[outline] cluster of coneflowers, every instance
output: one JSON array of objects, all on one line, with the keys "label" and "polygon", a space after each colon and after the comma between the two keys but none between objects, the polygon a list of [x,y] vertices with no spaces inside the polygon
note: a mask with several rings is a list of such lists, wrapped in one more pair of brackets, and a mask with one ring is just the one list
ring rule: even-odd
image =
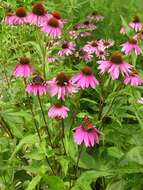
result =
[{"label": "cluster of coneflowers", "polygon": [[[71,57],[72,59],[81,60],[86,63],[82,70],[70,78],[68,75],[63,72],[59,73],[52,80],[46,81],[39,75],[34,76],[31,83],[26,84],[26,92],[35,96],[39,97],[47,93],[50,97],[57,96],[57,102],[48,109],[48,116],[53,119],[62,120],[68,117],[69,108],[64,105],[64,101],[66,97],[75,93],[81,89],[94,88],[100,84],[92,69],[92,67],[87,64],[96,61],[99,72],[102,75],[108,73],[112,80],[118,80],[120,75],[122,75],[124,85],[129,84],[133,86],[141,85],[143,81],[139,75],[134,65],[133,66],[130,58],[134,51],[138,57],[141,52],[139,44],[142,37],[142,24],[136,16],[134,19],[129,25],[131,29],[135,30],[136,34],[132,37],[129,38],[127,42],[121,45],[122,47],[121,52],[119,51],[112,52],[108,49],[114,45],[114,41],[110,39],[96,39],[86,42],[83,47],[76,47],[76,39],[84,37],[91,36],[96,29],[97,28],[96,23],[103,20],[105,18],[96,12],[94,12],[90,15],[88,15],[86,20],[81,23],[77,23],[73,28],[68,31],[70,40],[62,40],[62,30],[66,21],[62,19],[60,13],[56,11],[49,14],[42,3],[37,3],[33,5],[32,12],[27,12],[24,7],[17,8],[15,12],[6,15],[5,22],[10,25],[20,25],[22,24],[35,25],[41,29],[45,33],[51,36],[52,39],[58,38],[58,42],[53,43],[49,50],[50,53],[47,59],[47,63],[54,63],[63,58]],[[95,127],[87,116],[85,116],[80,126],[74,129],[74,139],[77,144],[81,144],[84,143],[86,147],[92,147],[99,142],[100,131]],[[32,75],[34,69],[30,63],[29,57],[21,57],[19,63],[15,68],[13,72],[13,76],[26,78]],[[53,56],[52,50],[56,46],[60,47],[58,53]],[[122,27],[121,33],[126,33],[126,29]],[[96,63],[94,63],[94,67],[96,67]]]}]

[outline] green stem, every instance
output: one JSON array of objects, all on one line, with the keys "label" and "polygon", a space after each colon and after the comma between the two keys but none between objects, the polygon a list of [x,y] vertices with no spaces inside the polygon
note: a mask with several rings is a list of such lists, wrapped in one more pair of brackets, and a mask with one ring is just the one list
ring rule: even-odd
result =
[{"label": "green stem", "polygon": [[64,120],[62,118],[61,122],[62,126],[62,137],[61,137],[64,150],[64,154],[66,154],[66,148],[65,150],[64,140],[63,140],[65,136],[64,127]]},{"label": "green stem", "polygon": [[46,128],[46,129],[48,136],[51,148],[52,147],[53,149],[53,147],[50,134],[47,122],[45,116],[44,112],[41,101],[39,94],[37,97],[38,97],[38,100],[40,107],[42,115]]},{"label": "green stem", "polygon": [[11,131],[9,126],[2,116],[0,114],[0,123],[7,134],[8,134],[13,140],[14,136]]},{"label": "green stem", "polygon": [[[34,124],[36,130],[40,141],[41,141],[41,137],[40,133],[37,122],[35,118],[35,114],[33,110],[33,107],[30,100],[28,93],[26,92],[27,97],[30,108],[30,109],[32,115],[32,117]],[[26,80],[27,79],[23,78],[25,86],[26,88]]]},{"label": "green stem", "polygon": [[75,179],[76,179],[78,171],[78,166],[81,155],[83,149],[83,145],[81,145],[81,147],[79,151],[76,164],[75,173]]}]

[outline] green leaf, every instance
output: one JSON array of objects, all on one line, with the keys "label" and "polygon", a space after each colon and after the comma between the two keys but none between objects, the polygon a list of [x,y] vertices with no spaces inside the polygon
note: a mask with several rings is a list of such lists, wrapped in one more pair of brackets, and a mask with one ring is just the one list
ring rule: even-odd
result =
[{"label": "green leaf", "polygon": [[42,177],[43,176],[38,175],[36,176],[35,176],[29,184],[27,188],[25,189],[28,190],[35,190],[36,187],[40,181]]},{"label": "green leaf", "polygon": [[128,161],[135,162],[139,164],[143,165],[143,146],[138,146],[133,148],[127,153],[126,158]]},{"label": "green leaf", "polygon": [[90,184],[94,181],[99,177],[108,176],[112,175],[112,173],[107,171],[99,171],[93,170],[95,171],[91,170],[93,171],[88,171],[83,173],[78,179],[75,186],[71,189],[74,190],[91,190]]},{"label": "green leaf", "polygon": [[115,147],[111,147],[107,149],[108,154],[113,157],[116,158],[120,159],[124,154],[119,148]]},{"label": "green leaf", "polygon": [[22,146],[26,144],[27,146],[32,145],[38,142],[38,139],[37,135],[29,135],[25,137],[19,142],[19,143],[16,147],[12,155],[11,156],[10,160],[14,157],[17,152],[22,148]]},{"label": "green leaf", "polygon": [[123,190],[125,186],[125,180],[121,179],[122,180],[111,182],[113,183],[108,184],[106,190]]},{"label": "green leaf", "polygon": [[47,186],[49,187],[48,190],[66,190],[66,188],[63,181],[58,177],[56,176],[44,176],[44,182],[49,185]]}]

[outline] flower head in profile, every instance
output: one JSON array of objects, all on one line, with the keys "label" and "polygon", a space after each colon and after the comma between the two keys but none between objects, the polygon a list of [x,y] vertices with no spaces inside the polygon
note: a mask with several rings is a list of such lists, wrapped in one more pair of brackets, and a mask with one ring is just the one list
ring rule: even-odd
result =
[{"label": "flower head in profile", "polygon": [[69,77],[63,72],[62,72],[58,74],[57,77],[52,80],[47,82],[48,86],[47,87],[48,93],[52,96],[56,96],[57,94],[58,99],[60,99],[64,100],[65,98],[65,96],[67,96],[73,93],[77,92],[78,89],[77,89],[75,85],[73,85]]},{"label": "flower head in profile", "polygon": [[86,147],[93,147],[96,145],[94,144],[99,144],[99,142],[100,134],[101,134],[99,130],[92,124],[87,116],[85,116],[81,125],[78,127],[74,129],[74,139],[75,143],[79,144],[77,145],[82,145],[80,144],[84,143]]},{"label": "flower head in profile", "polygon": [[29,58],[25,57],[21,57],[20,60],[19,64],[17,64],[13,72],[13,75],[17,77],[27,77],[31,75],[33,71],[31,64],[30,66],[30,62]]},{"label": "flower head in profile", "polygon": [[77,54],[76,53],[76,57],[77,57],[82,60],[88,62],[92,60],[93,56],[92,54],[82,49],[81,48]]},{"label": "flower head in profile", "polygon": [[32,82],[28,84],[27,83],[26,90],[29,94],[33,94],[35,96],[40,96],[44,94],[46,94],[47,90],[46,86],[46,82],[41,78],[43,77],[41,77],[37,75],[37,76],[34,77]]},{"label": "flower head in profile", "polygon": [[100,41],[96,40],[89,42],[83,47],[83,50],[91,54],[96,53],[94,54],[99,54],[97,53],[101,50],[104,50],[103,42],[102,44]]},{"label": "flower head in profile", "polygon": [[25,8],[26,7],[18,7],[15,12],[16,13],[8,13],[5,19],[5,22],[10,25],[18,25],[27,24],[28,23],[27,18],[27,12]]},{"label": "flower head in profile", "polygon": [[79,35],[79,37],[84,37],[91,36],[92,33],[90,32],[80,32]]},{"label": "flower head in profile", "polygon": [[64,118],[68,117],[69,108],[68,108],[60,103],[57,103],[55,104],[49,108],[48,112],[48,116],[51,118],[54,118],[59,120],[60,119],[66,119]]},{"label": "flower head in profile", "polygon": [[126,35],[124,34],[128,33],[126,32],[126,28],[123,26],[121,26],[120,29],[120,34]]},{"label": "flower head in profile", "polygon": [[119,78],[119,76],[120,72],[123,76],[124,75],[128,76],[131,71],[132,65],[129,64],[124,61],[121,53],[119,52],[116,52],[112,53],[110,60],[101,60],[96,62],[99,64],[98,69],[99,69],[101,74],[104,74],[105,72],[109,73],[112,79],[115,80]]},{"label": "flower head in profile", "polygon": [[77,29],[96,29],[96,26],[93,24],[89,22],[91,21],[85,21],[82,23],[77,24]]},{"label": "flower head in profile", "polygon": [[92,12],[92,14],[88,15],[87,18],[94,20],[97,22],[102,21],[104,18],[104,16],[100,15],[97,11],[93,11],[95,12]]},{"label": "flower head in profile", "polygon": [[43,4],[38,2],[39,3],[36,3],[33,5],[32,12],[29,14],[27,19],[29,24],[33,24],[38,26],[42,26],[48,19],[50,16],[45,9],[44,5]]},{"label": "flower head in profile", "polygon": [[98,43],[101,43],[101,48],[103,45],[103,49],[107,49],[113,46],[115,42],[113,42],[115,41],[110,39],[104,40],[106,39],[102,39],[98,41],[100,42]]},{"label": "flower head in profile", "polygon": [[137,32],[133,38],[137,40],[138,41],[139,40],[143,40],[143,30],[142,30],[138,32]]},{"label": "flower head in profile", "polygon": [[101,60],[102,58],[102,60],[106,60],[107,55],[108,57],[108,52],[107,52],[103,50],[99,50],[96,54],[96,57]]},{"label": "flower head in profile", "polygon": [[61,14],[59,11],[53,11],[51,15],[52,15],[52,17],[56,18],[59,22],[62,27],[63,27],[66,22],[66,21],[62,19]]},{"label": "flower head in profile", "polygon": [[138,74],[139,73],[135,70],[131,70],[133,71],[127,76],[125,76],[124,83],[126,85],[130,84],[132,86],[138,86],[142,84],[143,84],[143,81]]},{"label": "flower head in profile", "polygon": [[120,50],[126,54],[131,55],[133,52],[134,50],[137,56],[140,54],[140,48],[138,44],[138,41],[137,40],[133,38],[129,38],[129,40],[125,43],[120,46],[122,46],[122,50]]},{"label": "flower head in profile", "polygon": [[56,38],[60,37],[62,33],[62,30],[63,26],[59,21],[59,20],[53,17],[51,19],[50,17],[46,23],[45,22],[41,29],[42,31],[50,35],[51,37]]},{"label": "flower head in profile", "polygon": [[130,27],[136,31],[136,32],[141,30],[143,26],[143,24],[141,22],[139,17],[138,16],[134,16],[133,19],[129,24]]},{"label": "flower head in profile", "polygon": [[67,41],[63,43],[61,48],[62,48],[58,53],[59,56],[67,56],[72,55],[75,49],[75,44],[72,42],[67,42]]},{"label": "flower head in profile", "polygon": [[73,83],[77,85],[77,86],[82,88],[83,89],[91,87],[91,88],[95,88],[99,83],[95,76],[94,76],[91,68],[87,66],[83,68],[82,71],[74,76],[73,75],[72,81]]}]

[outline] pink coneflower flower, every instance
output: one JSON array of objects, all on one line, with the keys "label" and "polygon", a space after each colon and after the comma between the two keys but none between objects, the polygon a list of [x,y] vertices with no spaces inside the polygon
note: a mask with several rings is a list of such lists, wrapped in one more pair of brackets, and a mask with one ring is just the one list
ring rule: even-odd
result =
[{"label": "pink coneflower flower", "polygon": [[13,25],[13,21],[15,17],[14,18],[15,14],[12,12],[8,12],[6,15],[6,16],[3,21],[8,24],[11,25]]},{"label": "pink coneflower flower", "polygon": [[29,64],[30,60],[26,57],[22,57],[21,59],[20,57],[20,63],[17,65],[16,66],[13,72],[13,75],[17,77],[27,77],[31,75],[33,70],[31,65]]},{"label": "pink coneflower flower", "polygon": [[47,33],[54,38],[56,38],[60,37],[62,33],[62,29],[63,27],[61,23],[60,24],[59,20],[53,17],[53,18],[48,19],[48,21],[43,25],[41,29],[42,29],[43,32]]},{"label": "pink coneflower flower", "polygon": [[29,14],[27,20],[28,18],[28,23],[31,24],[38,25],[36,26],[41,26],[46,22],[47,22],[48,19],[50,15],[49,15],[45,9],[45,8],[42,3],[35,3],[33,6],[32,11],[33,12]]},{"label": "pink coneflower flower", "polygon": [[125,85],[130,84],[132,86],[138,86],[142,84],[143,82],[143,81],[138,74],[139,73],[135,70],[134,70],[129,74],[131,75],[126,76],[124,82]]},{"label": "pink coneflower flower", "polygon": [[142,40],[143,38],[143,30],[142,30],[137,33],[136,34],[133,38],[137,40]]},{"label": "pink coneflower flower", "polygon": [[67,96],[73,93],[77,92],[78,89],[74,86],[68,76],[66,75],[62,72],[61,73],[57,75],[57,77],[52,80],[47,82],[48,85],[47,90],[51,96],[53,96],[57,95],[58,97],[58,99],[60,99],[64,100],[65,98],[65,96]]},{"label": "pink coneflower flower", "polygon": [[105,60],[97,61],[98,65],[99,63],[98,69],[99,69],[101,74],[105,74],[103,73],[108,72],[112,78],[114,80],[118,79],[120,72],[124,75],[124,74],[128,76],[131,71],[132,65],[129,64],[124,61],[122,57],[122,54],[118,52],[114,52],[111,57],[110,60]]},{"label": "pink coneflower flower", "polygon": [[104,49],[103,44],[102,44],[97,40],[93,40],[95,41],[88,42],[83,48],[83,50],[91,54],[96,53],[94,54],[98,54],[99,51]]},{"label": "pink coneflower flower", "polygon": [[82,145],[80,144],[84,143],[86,147],[92,147],[96,144],[99,144],[100,133],[101,134],[99,130],[92,124],[87,116],[85,116],[81,125],[78,127],[74,129],[74,139],[75,143],[79,144],[77,145]]},{"label": "pink coneflower flower", "polygon": [[80,37],[84,37],[91,36],[91,32],[80,32],[79,35]]},{"label": "pink coneflower flower", "polygon": [[120,51],[122,51],[126,54],[131,55],[134,50],[135,50],[136,55],[139,55],[140,53],[140,48],[136,39],[132,38],[130,38],[127,42],[121,45],[122,46],[122,50]]},{"label": "pink coneflower flower", "polygon": [[121,26],[120,30],[120,34],[124,34],[123,35],[127,34],[126,30],[124,26]]},{"label": "pink coneflower flower", "polygon": [[97,13],[99,12],[94,11],[92,14],[87,16],[87,18],[89,18],[98,22],[103,20],[104,18],[105,17],[99,14]]},{"label": "pink coneflower flower", "polygon": [[85,21],[81,24],[77,24],[76,28],[77,26],[77,29],[96,29],[96,27],[93,23],[92,25],[89,21]]},{"label": "pink coneflower flower", "polygon": [[106,60],[106,58],[108,55],[108,53],[107,52],[103,50],[99,50],[96,55],[97,58],[99,59]]},{"label": "pink coneflower flower", "polygon": [[93,56],[93,55],[87,52],[82,49],[80,49],[78,53],[77,52],[76,57],[80,57],[78,58],[84,61],[88,61],[87,62],[92,60]]},{"label": "pink coneflower flower", "polygon": [[77,86],[82,88],[83,89],[91,87],[91,88],[95,88],[99,83],[98,81],[93,74],[92,69],[89,67],[87,66],[83,68],[81,72],[77,74],[72,78],[72,82],[77,85]]},{"label": "pink coneflower flower", "polygon": [[49,108],[48,112],[48,116],[51,118],[60,119],[64,119],[69,116],[68,115],[69,108],[68,108],[65,106],[59,103],[56,104]]},{"label": "pink coneflower flower", "polygon": [[27,24],[27,12],[25,8],[24,7],[20,7],[16,9],[15,13],[10,13],[6,16],[5,21],[7,23],[11,25],[16,25]]},{"label": "pink coneflower flower", "polygon": [[113,46],[114,44],[114,40],[109,39],[107,40],[101,39],[100,41],[99,39],[99,44],[100,42],[102,47],[103,45],[103,49],[107,49]]},{"label": "pink coneflower flower", "polygon": [[134,16],[133,19],[133,21],[129,23],[129,26],[136,31],[136,32],[141,30],[143,26],[143,25],[140,21],[139,17],[138,16]]},{"label": "pink coneflower flower", "polygon": [[72,55],[75,49],[75,44],[72,42],[64,42],[62,45],[62,51],[61,49],[58,53],[59,56],[67,56]]},{"label": "pink coneflower flower", "polygon": [[32,94],[36,96],[40,96],[44,94],[46,94],[47,90],[46,83],[40,76],[35,76],[33,79],[32,83],[28,84],[26,88],[26,91],[30,94]]},{"label": "pink coneflower flower", "polygon": [[49,19],[54,18],[58,20],[59,24],[61,27],[62,29],[63,27],[66,22],[66,20],[61,19],[61,13],[57,11],[53,11],[51,14],[50,16],[49,14]]},{"label": "pink coneflower flower", "polygon": [[49,56],[48,59],[48,63],[53,63],[59,60],[57,59],[59,58],[55,57]]},{"label": "pink coneflower flower", "polygon": [[75,30],[71,30],[69,31],[70,39],[76,39],[78,36],[78,32]]}]

